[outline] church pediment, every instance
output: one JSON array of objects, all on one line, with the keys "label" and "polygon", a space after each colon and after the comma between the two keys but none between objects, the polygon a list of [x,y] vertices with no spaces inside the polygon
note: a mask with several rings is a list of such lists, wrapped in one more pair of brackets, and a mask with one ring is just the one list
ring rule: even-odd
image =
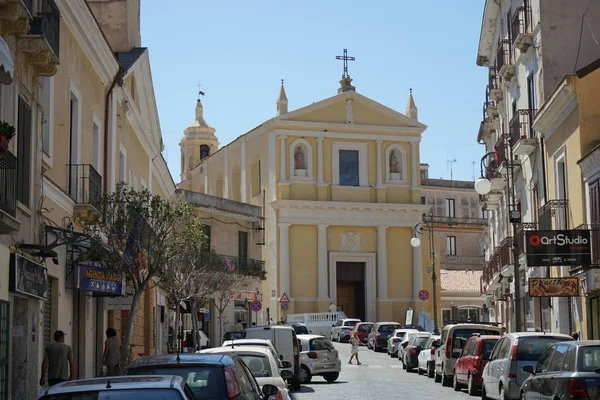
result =
[{"label": "church pediment", "polygon": [[275,118],[281,121],[292,121],[316,123],[324,123],[347,124],[376,126],[415,128],[423,130],[427,127],[418,121],[355,92],[349,91],[337,95],[321,101],[285,114]]}]

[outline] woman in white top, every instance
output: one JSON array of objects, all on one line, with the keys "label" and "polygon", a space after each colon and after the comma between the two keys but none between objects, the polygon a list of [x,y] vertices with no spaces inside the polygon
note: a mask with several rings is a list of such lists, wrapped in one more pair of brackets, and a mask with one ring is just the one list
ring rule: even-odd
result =
[{"label": "woman in white top", "polygon": [[361,365],[361,364],[358,357],[358,349],[361,344],[362,346],[362,344],[358,336],[358,332],[354,331],[350,340],[351,348],[351,355],[350,359],[348,363],[351,364],[354,357],[355,359],[356,357],[357,365]]}]

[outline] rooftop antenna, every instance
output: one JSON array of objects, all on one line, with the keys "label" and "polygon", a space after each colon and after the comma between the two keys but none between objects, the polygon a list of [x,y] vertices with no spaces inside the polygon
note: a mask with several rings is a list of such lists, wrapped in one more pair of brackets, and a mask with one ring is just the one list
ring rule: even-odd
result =
[{"label": "rooftop antenna", "polygon": [[447,163],[450,169],[451,177],[451,182],[453,179],[453,165],[455,162],[456,164],[458,160],[456,159],[452,159],[454,160],[447,160]]},{"label": "rooftop antenna", "polygon": [[476,162],[474,161],[472,161],[472,180],[474,181],[476,180],[475,175],[475,166]]}]

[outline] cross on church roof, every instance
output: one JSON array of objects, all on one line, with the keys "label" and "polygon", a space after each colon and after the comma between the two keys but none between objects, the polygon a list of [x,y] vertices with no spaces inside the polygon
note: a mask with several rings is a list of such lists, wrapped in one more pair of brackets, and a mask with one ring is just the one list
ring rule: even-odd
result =
[{"label": "cross on church roof", "polygon": [[349,78],[348,69],[348,61],[355,61],[355,57],[351,57],[347,56],[347,49],[343,49],[343,56],[336,56],[336,60],[343,60],[344,64],[344,68],[342,78]]},{"label": "cross on church roof", "polygon": [[200,96],[204,96],[205,94],[205,92],[200,90],[200,89],[202,85],[200,84],[196,85],[198,86],[198,98],[200,98]]}]

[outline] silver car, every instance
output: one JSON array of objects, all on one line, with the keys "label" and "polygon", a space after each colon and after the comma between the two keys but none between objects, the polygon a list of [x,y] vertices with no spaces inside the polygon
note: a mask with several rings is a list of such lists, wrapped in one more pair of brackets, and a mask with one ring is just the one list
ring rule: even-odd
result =
[{"label": "silver car", "polygon": [[406,338],[407,333],[416,333],[420,332],[416,329],[408,328],[410,329],[404,328],[394,330],[388,339],[388,344],[387,351],[391,358],[397,356],[400,343]]},{"label": "silver car", "polygon": [[349,341],[352,332],[354,328],[357,323],[362,321],[359,319],[341,319],[336,322],[332,327],[330,334],[330,340],[340,342],[345,341]]},{"label": "silver car", "polygon": [[300,360],[301,368],[299,376],[300,383],[306,384],[311,381],[313,376],[322,376],[327,382],[331,383],[338,379],[341,368],[341,363],[338,352],[334,347],[333,343],[328,339],[318,335],[297,335],[302,345],[302,351],[300,354]]},{"label": "silver car", "polygon": [[522,384],[530,375],[521,368],[527,366],[535,367],[539,359],[544,351],[555,343],[574,340],[571,336],[562,334],[533,332],[519,332],[506,334],[496,343],[482,374],[482,399],[515,400],[520,398],[520,388]]}]

